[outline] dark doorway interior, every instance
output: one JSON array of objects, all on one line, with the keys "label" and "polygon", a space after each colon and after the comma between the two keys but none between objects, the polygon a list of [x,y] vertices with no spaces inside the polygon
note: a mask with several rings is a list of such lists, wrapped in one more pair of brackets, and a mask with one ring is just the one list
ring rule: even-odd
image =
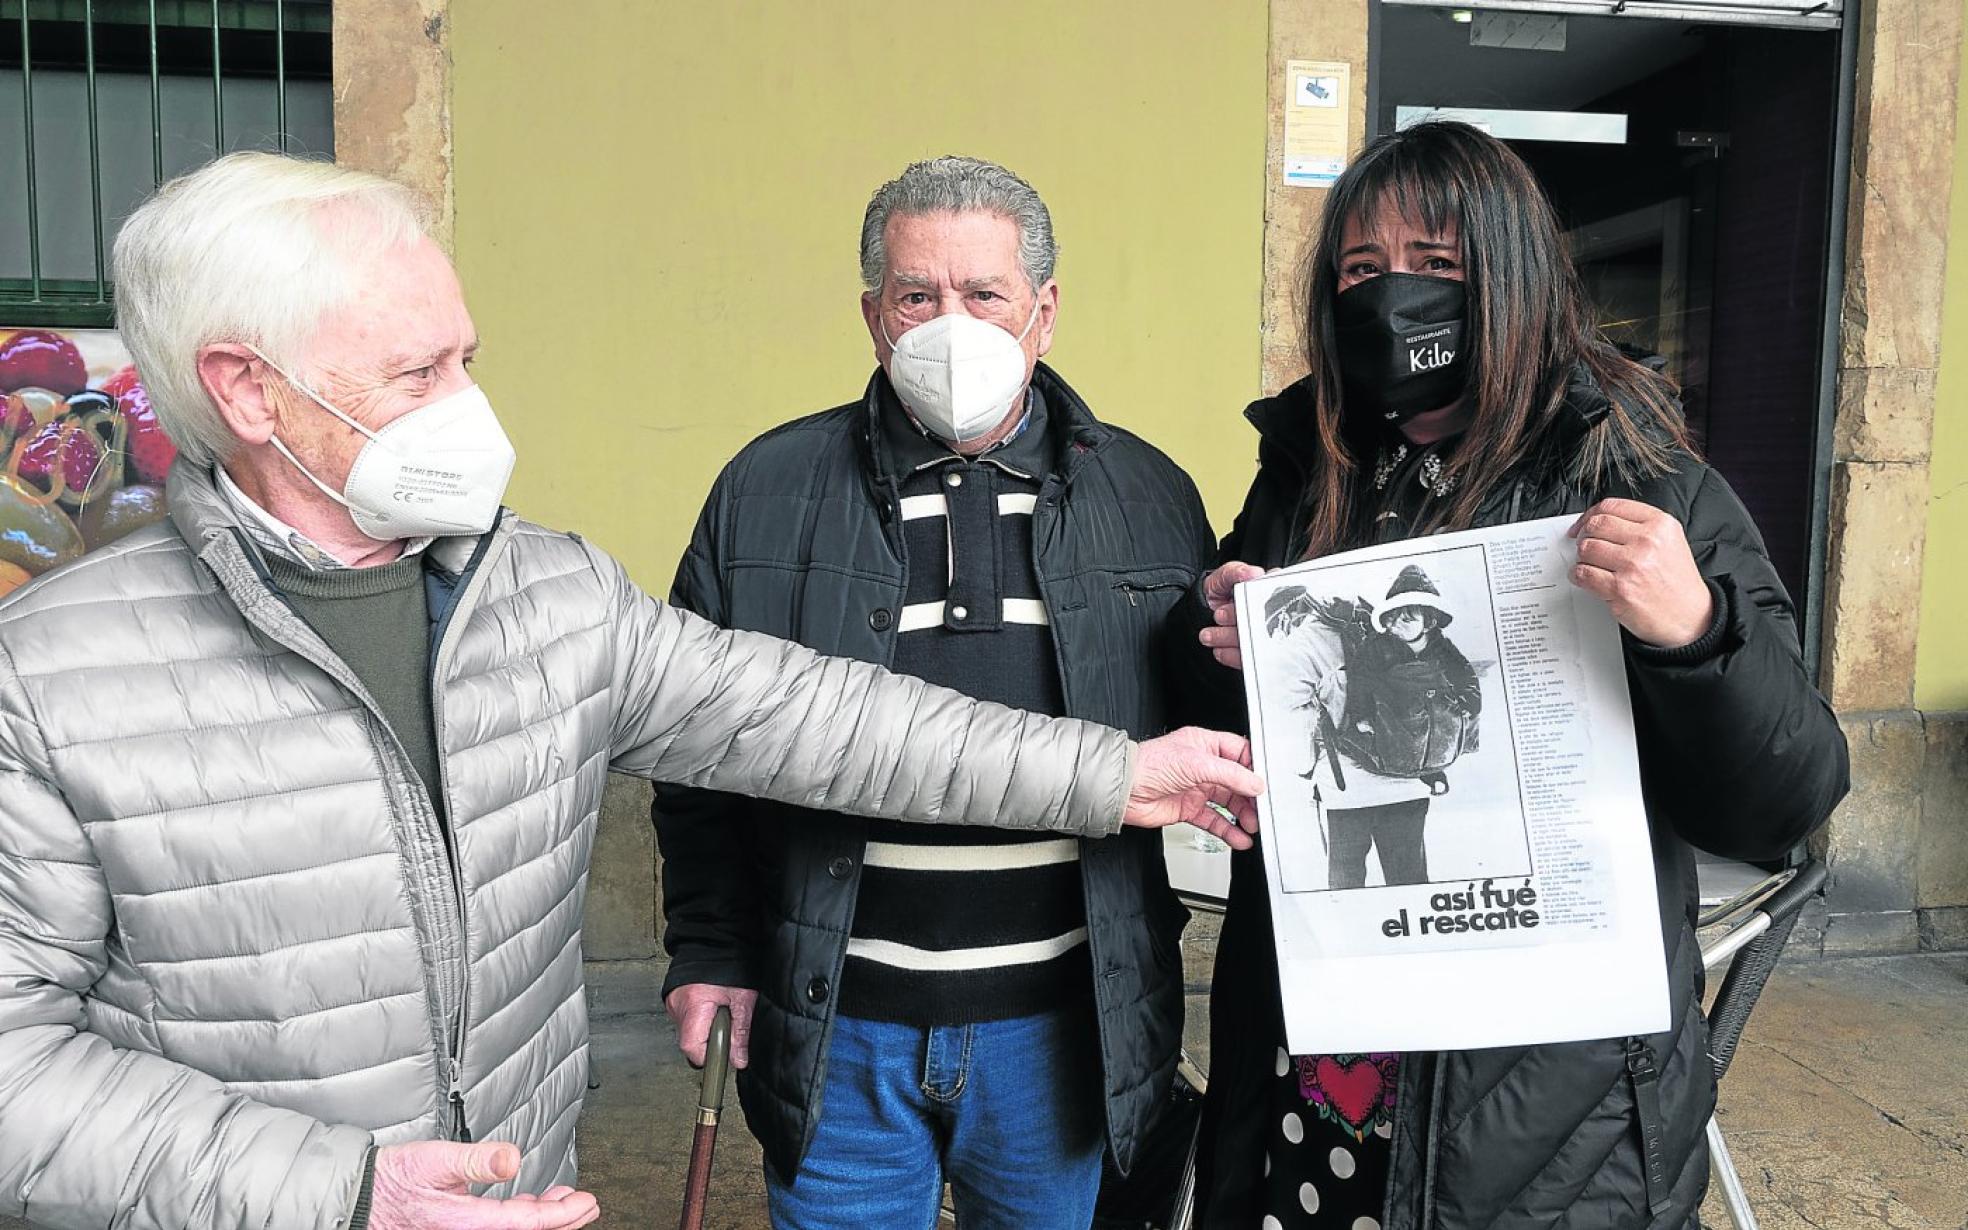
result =
[{"label": "dark doorway interior", "polygon": [[1610,338],[1661,357],[1682,388],[1689,421],[1710,460],[1735,487],[1759,525],[1781,577],[1801,603],[1806,598],[1819,401],[1838,64],[1837,33],[1627,18],[1570,17],[1562,19],[1564,51],[1472,46],[1471,26],[1451,10],[1379,7],[1373,131],[1390,131],[1403,107],[1614,113],[1627,117],[1624,144],[1511,140],[1540,176],[1573,240],[1574,256]]}]

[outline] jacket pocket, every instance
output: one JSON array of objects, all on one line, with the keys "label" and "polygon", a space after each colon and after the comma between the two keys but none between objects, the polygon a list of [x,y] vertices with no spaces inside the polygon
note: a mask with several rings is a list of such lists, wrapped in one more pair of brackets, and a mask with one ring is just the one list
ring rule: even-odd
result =
[{"label": "jacket pocket", "polygon": [[1174,580],[1155,580],[1123,578],[1113,582],[1112,588],[1122,594],[1132,607],[1151,603],[1157,604],[1165,609],[1190,587],[1190,583]]},{"label": "jacket pocket", "polygon": [[1125,572],[1111,572],[1106,604],[1120,627],[1138,626],[1159,630],[1171,611],[1194,584],[1194,573],[1189,569],[1177,567],[1157,567]]}]

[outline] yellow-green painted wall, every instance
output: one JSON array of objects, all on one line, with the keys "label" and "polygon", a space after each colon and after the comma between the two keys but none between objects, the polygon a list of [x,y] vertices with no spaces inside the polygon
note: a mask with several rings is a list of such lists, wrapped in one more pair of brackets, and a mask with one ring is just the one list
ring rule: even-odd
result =
[{"label": "yellow-green painted wall", "polygon": [[1917,708],[1930,711],[1968,710],[1968,634],[1963,631],[1968,614],[1968,41],[1964,41],[1964,60],[1958,104],[1941,351],[1937,387],[1915,689]]},{"label": "yellow-green painted wall", "polygon": [[858,307],[858,226],[870,192],[912,160],[951,151],[996,159],[1023,175],[1048,200],[1061,246],[1062,309],[1050,361],[1102,417],[1141,433],[1191,469],[1223,529],[1251,475],[1256,442],[1239,412],[1258,391],[1267,18],[1265,0],[1014,0],[944,5],[795,0],[591,0],[548,6],[524,0],[474,0],[452,6],[457,264],[485,347],[477,369],[520,453],[509,502],[535,520],[579,531],[621,558],[641,584],[662,593],[717,470],[746,441],[778,423],[857,398],[874,364]]}]

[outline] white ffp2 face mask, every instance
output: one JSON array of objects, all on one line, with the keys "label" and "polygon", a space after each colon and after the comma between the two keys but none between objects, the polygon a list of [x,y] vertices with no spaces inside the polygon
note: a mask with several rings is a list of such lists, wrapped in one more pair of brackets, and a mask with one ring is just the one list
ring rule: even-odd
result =
[{"label": "white ffp2 face mask", "polygon": [[952,443],[967,443],[983,437],[999,425],[1027,380],[1022,342],[1037,320],[1040,305],[1036,301],[1030,319],[1016,338],[1000,326],[960,312],[945,314],[909,330],[896,340],[888,339],[884,323],[881,333],[892,349],[888,377],[901,400],[929,432]]},{"label": "white ffp2 face mask", "polygon": [[277,436],[271,441],[277,450],[325,495],[346,507],[358,529],[377,540],[480,534],[492,528],[516,459],[515,452],[482,390],[476,384],[398,417],[378,431],[369,430],[265,357],[259,356],[317,405],[369,439],[354,460],[342,492],[335,491],[304,466]]}]

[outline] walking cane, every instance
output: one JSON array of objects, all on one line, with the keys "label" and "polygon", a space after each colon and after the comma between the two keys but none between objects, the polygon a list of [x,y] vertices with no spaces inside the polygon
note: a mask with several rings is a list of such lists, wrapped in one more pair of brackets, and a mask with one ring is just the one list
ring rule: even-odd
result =
[{"label": "walking cane", "polygon": [[680,1225],[680,1230],[702,1230],[711,1176],[713,1155],[728,1070],[731,1014],[727,1006],[719,1006],[709,1031],[694,1135],[687,1173]]}]

